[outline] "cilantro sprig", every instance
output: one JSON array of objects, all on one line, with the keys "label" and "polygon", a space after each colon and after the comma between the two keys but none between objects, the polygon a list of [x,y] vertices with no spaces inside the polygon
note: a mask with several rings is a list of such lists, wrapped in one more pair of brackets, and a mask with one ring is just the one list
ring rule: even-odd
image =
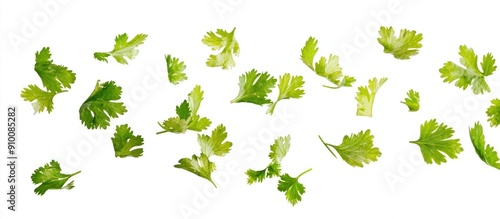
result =
[{"label": "cilantro sprig", "polygon": [[363,167],[363,164],[367,164],[371,162],[375,162],[381,155],[379,148],[373,146],[373,140],[374,136],[370,134],[370,130],[369,129],[365,131],[361,131],[357,134],[345,135],[340,145],[335,145],[327,143],[323,140],[321,136],[318,136],[323,144],[330,152],[334,157],[337,157],[331,148],[335,149],[336,151],[341,157],[345,162],[354,167]]},{"label": "cilantro sprig", "polygon": [[496,126],[500,125],[500,99],[498,98],[496,98],[491,100],[491,106],[487,109],[486,113],[488,117],[488,121],[490,122],[490,126],[493,127],[498,127]]},{"label": "cilantro sprig", "polygon": [[144,140],[141,135],[134,135],[130,127],[126,124],[122,125],[116,126],[116,130],[114,136],[111,140],[112,140],[113,146],[115,153],[115,157],[125,158],[126,157],[134,157],[136,158],[142,156],[143,152],[143,148],[136,148],[144,144]]},{"label": "cilantro sprig", "polygon": [[495,151],[493,146],[489,146],[491,145],[485,143],[485,138],[483,132],[483,128],[482,126],[479,122],[475,122],[474,127],[469,127],[469,135],[472,143],[477,154],[482,161],[488,165],[495,168],[500,170],[500,159],[498,155],[497,151]]},{"label": "cilantro sprig", "polygon": [[111,56],[120,64],[128,64],[127,59],[131,60],[135,58],[140,51],[136,48],[140,45],[143,44],[146,39],[148,35],[144,34],[138,34],[132,39],[128,42],[128,36],[125,32],[115,37],[115,44],[113,50],[106,52],[94,52],[94,58],[100,61],[108,62],[108,57]]},{"label": "cilantro sprig", "polygon": [[244,102],[256,104],[258,105],[269,104],[272,102],[267,96],[272,90],[275,86],[277,80],[267,72],[258,73],[255,69],[250,70],[252,71],[247,72],[239,77],[239,92],[237,96],[230,102],[233,103],[239,103]]},{"label": "cilantro sprig", "polygon": [[123,115],[127,110],[123,102],[117,102],[121,97],[122,92],[122,88],[116,85],[114,81],[110,81],[102,83],[98,80],[94,89],[90,95],[82,104],[79,110],[81,122],[89,129],[98,129],[96,128],[106,129],[110,124],[111,118],[118,118],[119,115]]},{"label": "cilantro sprig", "polygon": [[409,108],[410,113],[411,112],[415,112],[419,110],[420,108],[420,96],[419,92],[415,91],[411,89],[411,90],[408,91],[407,94],[408,97],[404,99],[405,100],[400,102],[404,104]]},{"label": "cilantro sprig", "polygon": [[417,34],[417,32],[413,30],[401,29],[400,32],[399,37],[396,37],[394,29],[391,27],[385,27],[381,26],[379,30],[380,37],[376,39],[384,48],[384,53],[388,53],[393,55],[397,59],[410,59],[411,56],[417,55],[419,51],[418,50],[423,46],[420,42],[423,38],[421,33]]},{"label": "cilantro sprig", "polygon": [[215,183],[212,179],[211,175],[216,169],[216,164],[210,161],[210,157],[214,155],[217,156],[222,157],[229,153],[233,144],[229,141],[226,141],[227,136],[226,127],[221,124],[215,128],[212,132],[211,136],[203,134],[198,134],[198,144],[200,145],[201,153],[200,155],[194,155],[190,158],[184,158],[180,159],[178,164],[173,166],[177,168],[183,169],[207,180],[217,187]]},{"label": "cilantro sprig", "polygon": [[410,143],[416,144],[420,147],[422,155],[424,160],[427,164],[431,164],[434,162],[439,165],[447,162],[445,155],[454,160],[463,150],[459,141],[459,139],[452,139],[455,130],[442,123],[439,125],[435,118],[430,120],[426,121],[420,126],[420,137],[416,140],[410,141]]},{"label": "cilantro sprig", "polygon": [[303,172],[296,177],[292,177],[287,173],[283,175],[280,176],[280,179],[278,183],[278,190],[281,192],[285,192],[286,199],[293,205],[294,205],[301,201],[302,200],[302,196],[305,192],[305,188],[306,189],[304,185],[298,181],[300,177],[312,170],[312,168],[309,169]]},{"label": "cilantro sprig", "polygon": [[369,80],[368,85],[369,86],[362,86],[358,87],[358,90],[357,95],[355,99],[357,100],[357,110],[356,115],[359,116],[365,116],[372,117],[372,112],[373,106],[375,99],[375,97],[377,93],[380,88],[388,79],[384,77],[384,78],[379,79],[375,78]]},{"label": "cilantro sprig", "polygon": [[458,65],[450,61],[444,63],[443,67],[439,69],[441,76],[444,80],[444,82],[451,83],[455,81],[455,86],[464,90],[470,86],[474,94],[482,94],[485,92],[490,92],[491,90],[489,86],[486,81],[486,77],[487,77],[493,74],[497,67],[495,64],[495,60],[492,54],[488,53],[484,55],[481,63],[481,70],[479,69],[478,64],[478,57],[475,53],[473,49],[468,47],[462,44],[459,48],[460,62],[464,67]]},{"label": "cilantro sprig", "polygon": [[201,86],[196,85],[193,89],[188,95],[188,99],[183,101],[180,105],[176,106],[176,117],[171,117],[163,121],[162,123],[158,122],[159,125],[163,130],[156,133],[160,134],[168,132],[177,133],[184,133],[188,130],[196,131],[198,132],[207,129],[211,125],[211,121],[205,117],[200,117],[198,114],[198,110],[203,99],[204,92],[201,90]]},{"label": "cilantro sprig", "polygon": [[82,171],[78,171],[74,173],[70,174],[61,173],[61,168],[59,162],[52,160],[51,162],[44,165],[35,170],[31,176],[33,184],[41,184],[36,188],[34,190],[35,194],[43,195],[49,190],[58,190],[65,189],[70,190],[74,188],[74,181],[66,183],[70,178],[80,173]]},{"label": "cilantro sprig", "polygon": [[206,34],[202,40],[203,43],[208,46],[214,51],[221,50],[219,54],[213,54],[209,56],[205,64],[210,67],[222,67],[222,69],[229,69],[235,66],[234,56],[238,56],[240,51],[239,45],[234,35],[236,28],[233,28],[232,32],[228,32],[222,29],[218,29],[215,33],[211,31]]},{"label": "cilantro sprig", "polygon": [[330,54],[328,58],[324,57],[325,56],[320,57],[319,61],[313,64],[315,56],[318,50],[317,45],[319,41],[312,37],[309,37],[304,46],[301,50],[301,59],[306,66],[307,66],[318,75],[325,78],[336,86],[322,85],[327,88],[336,89],[342,87],[351,87],[356,80],[354,77],[343,75],[342,70],[339,64],[339,57],[336,55]]},{"label": "cilantro sprig", "polygon": [[246,171],[247,179],[247,183],[250,185],[259,182],[263,182],[264,178],[269,178],[280,177],[278,184],[278,190],[285,193],[286,198],[293,206],[302,200],[302,196],[305,192],[305,187],[298,180],[301,176],[313,169],[311,168],[303,172],[296,177],[292,177],[287,173],[281,175],[281,162],[288,152],[290,148],[291,142],[291,137],[288,135],[284,137],[278,137],[275,141],[270,147],[269,157],[271,161],[264,169],[258,170],[249,169]]},{"label": "cilantro sprig", "polygon": [[76,79],[76,74],[65,66],[54,64],[51,58],[52,55],[49,47],[45,47],[35,53],[35,62],[34,69],[39,76],[46,90],[43,90],[36,85],[29,85],[21,91],[21,96],[24,100],[32,103],[32,106],[36,113],[40,113],[46,110],[49,114],[54,108],[53,98],[60,93],[67,92]]},{"label": "cilantro sprig", "polygon": [[279,94],[277,98],[273,103],[269,104],[269,107],[267,113],[272,115],[278,102],[282,100],[294,98],[297,99],[302,97],[305,93],[303,89],[302,89],[305,82],[304,81],[302,76],[292,76],[288,73],[285,73],[285,74],[279,77],[279,81],[278,86],[279,90]]},{"label": "cilantro sprig", "polygon": [[175,85],[179,83],[188,79],[185,72],[183,71],[187,68],[183,61],[181,61],[177,58],[173,57],[169,54],[170,55],[165,55],[165,59],[166,61],[168,78],[169,82]]}]

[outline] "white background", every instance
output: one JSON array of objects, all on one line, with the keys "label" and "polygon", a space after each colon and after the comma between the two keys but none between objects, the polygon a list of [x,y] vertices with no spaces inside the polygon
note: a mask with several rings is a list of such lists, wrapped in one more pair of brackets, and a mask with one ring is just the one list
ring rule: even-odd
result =
[{"label": "white background", "polygon": [[[499,171],[484,164],[475,153],[468,136],[468,127],[478,120],[484,125],[487,143],[500,146],[497,128],[490,128],[485,112],[492,98],[500,97],[500,72],[487,78],[492,89],[491,93],[475,96],[470,89],[464,91],[451,84],[443,83],[438,70],[446,61],[459,62],[458,47],[464,44],[473,48],[480,57],[488,51],[499,57],[497,21],[500,17],[493,1],[431,1],[266,1],[224,0],[190,1],[59,1],[47,11],[41,5],[52,0],[1,1],[0,10],[1,46],[0,54],[1,112],[5,117],[7,105],[19,106],[19,129],[18,204],[16,213],[7,212],[5,203],[0,207],[1,218],[82,218],[95,217],[132,218],[301,218],[313,216],[317,218],[497,218],[500,176]],[[214,158],[218,168],[214,175],[226,180],[215,180],[220,187],[215,191],[207,181],[173,166],[181,158],[200,153],[195,133],[155,135],[161,129],[156,123],[175,115],[175,108],[198,83],[206,93],[199,114],[210,118],[214,123],[205,133],[222,123],[226,125],[230,140],[234,143],[231,153],[224,158]],[[278,76],[286,72],[304,76],[306,95],[301,99],[284,100],[279,103],[273,116],[264,114],[267,108],[245,103],[233,104],[229,102],[238,93],[238,76],[253,68]],[[31,84],[42,84],[33,68],[35,52],[50,46],[54,63],[66,66],[76,72],[76,82],[68,92],[56,95],[53,113],[34,114],[31,105],[20,98],[21,90]],[[277,178],[248,186],[244,172],[249,168],[259,169],[267,166],[269,146],[274,138],[289,134],[292,138],[292,146],[282,165],[283,171],[294,176],[309,168],[314,169],[299,179],[307,187],[302,201],[293,207],[277,189]],[[80,123],[78,109],[98,81],[113,80],[124,89],[122,99],[128,107],[128,113],[112,121],[108,130],[88,130]],[[464,148],[458,159],[439,165],[423,165],[418,146],[407,142],[418,139],[420,123],[433,118],[453,127]],[[322,87],[327,81],[311,72],[300,60],[300,50],[310,35],[319,39],[319,56],[338,54],[345,74],[356,77],[355,87],[332,90]],[[371,128],[375,145],[383,152],[378,161],[361,168],[353,168],[330,154],[316,137],[319,133],[328,143],[339,144],[343,136]],[[418,55],[404,62],[382,52],[383,48],[376,41],[379,25],[411,29],[423,34],[423,47]],[[230,30],[234,27],[241,50],[234,69],[207,68],[204,61],[213,52],[200,41],[205,33],[220,28]],[[33,171],[52,159],[59,160],[65,172],[82,170],[75,178],[74,190],[49,191],[43,196],[36,195],[30,177]],[[121,65],[110,59],[108,64],[93,59],[93,52],[112,50],[115,36],[122,33],[149,35],[138,56],[127,65]],[[110,138],[116,125],[126,124],[145,138],[144,156],[139,158],[115,158]],[[356,87],[365,85],[371,77],[389,77],[377,95],[372,118],[356,116]],[[186,62],[189,80],[175,86],[168,82],[163,54],[171,54]],[[401,102],[410,88],[421,94],[421,111],[412,114]],[[2,192],[6,192],[7,166],[0,167]],[[10,41],[13,37],[24,38],[19,45]],[[1,160],[5,159],[6,146],[2,143]],[[35,31],[22,33],[31,23]],[[5,143],[6,130],[3,124],[1,131]],[[277,89],[270,96],[274,101]]]}]

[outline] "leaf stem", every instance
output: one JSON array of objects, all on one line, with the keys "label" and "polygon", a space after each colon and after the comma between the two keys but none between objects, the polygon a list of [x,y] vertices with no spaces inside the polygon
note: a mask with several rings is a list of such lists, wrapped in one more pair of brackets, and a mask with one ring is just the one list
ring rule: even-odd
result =
[{"label": "leaf stem", "polygon": [[156,133],[157,135],[160,134],[167,133],[169,131],[161,131]]},{"label": "leaf stem", "polygon": [[74,176],[82,172],[80,171],[78,171],[70,175],[70,177]]},{"label": "leaf stem", "polygon": [[313,168],[309,168],[309,169],[303,172],[297,176],[297,179],[301,177],[303,175],[311,171],[312,169]]},{"label": "leaf stem", "polygon": [[217,187],[217,185],[211,180],[213,179],[209,179],[209,180],[212,184],[212,186],[213,184],[216,189]]},{"label": "leaf stem", "polygon": [[334,87],[326,85],[323,85],[323,87],[333,89],[339,89],[340,87],[341,86]]},{"label": "leaf stem", "polygon": [[271,114],[272,115],[276,106],[276,105],[278,101],[271,103],[269,109],[267,110],[267,114]]},{"label": "leaf stem", "polygon": [[329,147],[331,147],[335,146],[325,142],[319,134],[318,136],[319,138],[325,146],[335,158],[337,158],[335,154],[333,152]]}]

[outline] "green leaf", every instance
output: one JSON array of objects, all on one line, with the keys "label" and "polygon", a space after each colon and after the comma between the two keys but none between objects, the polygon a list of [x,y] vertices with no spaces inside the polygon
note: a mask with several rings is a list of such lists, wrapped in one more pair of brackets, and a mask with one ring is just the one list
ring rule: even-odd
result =
[{"label": "green leaf", "polygon": [[270,178],[280,176],[281,172],[281,162],[288,152],[290,147],[291,143],[290,144],[291,139],[290,135],[283,137],[278,137],[275,141],[270,147],[269,157],[271,160],[270,164],[264,169],[256,171],[256,170],[249,169],[246,173],[248,177],[247,181],[250,185],[255,182],[262,182],[265,177]]},{"label": "green leaf", "polygon": [[45,165],[35,170],[31,177],[33,184],[40,184],[36,189],[35,187],[34,193],[40,195],[44,195],[49,189],[51,190],[70,189],[74,188],[73,180],[67,184],[66,183],[71,177],[76,175],[80,173],[81,171],[76,172],[71,174],[67,174],[61,173],[61,168],[58,162],[53,160]]},{"label": "green leaf", "polygon": [[198,144],[200,145],[202,153],[209,157],[213,155],[220,156],[224,156],[231,151],[232,143],[233,142],[225,141],[226,137],[227,139],[227,134],[225,126],[221,124],[215,128],[212,132],[211,136],[206,135],[202,134],[198,134]]},{"label": "green leaf", "polygon": [[490,88],[485,79],[487,76],[492,75],[496,69],[495,60],[490,52],[487,55],[483,56],[483,60],[481,64],[482,72],[478,67],[477,62],[478,58],[473,49],[463,45],[459,46],[460,63],[466,68],[464,68],[450,61],[446,62],[439,70],[441,74],[441,78],[444,78],[444,82],[451,83],[455,80],[455,86],[463,89],[464,91],[470,85],[474,94],[482,94],[486,91],[487,92],[491,92]]},{"label": "green leaf", "polygon": [[301,59],[305,65],[306,64],[311,70],[315,70],[313,65],[314,59],[315,56],[318,51],[319,48],[317,47],[318,41],[313,37],[309,37],[304,46],[301,50]]},{"label": "green leaf", "polygon": [[203,99],[203,92],[200,86],[196,85],[193,89],[188,95],[188,99],[183,101],[180,105],[176,107],[177,117],[172,117],[166,120],[161,123],[158,123],[163,130],[156,133],[160,134],[168,132],[177,133],[184,133],[188,130],[196,131],[198,132],[207,129],[211,125],[211,121],[205,117],[200,117],[197,112]]},{"label": "green leaf", "polygon": [[123,158],[128,157],[138,157],[142,156],[143,152],[143,148],[137,148],[138,146],[142,146],[144,143],[144,139],[139,135],[133,135],[133,131],[129,127],[127,124],[119,126],[116,126],[116,131],[113,138],[111,139],[112,141],[115,153],[115,157],[119,157]]},{"label": "green leaf", "polygon": [[373,140],[374,136],[370,134],[370,130],[369,129],[365,131],[361,131],[357,134],[345,135],[341,144],[339,145],[334,145],[327,143],[319,136],[320,139],[327,149],[336,157],[336,156],[330,148],[334,148],[344,161],[350,165],[354,167],[363,167],[363,163],[367,164],[371,162],[375,162],[381,155],[379,148],[373,146]]},{"label": "green leaf", "polygon": [[96,129],[98,128],[105,129],[109,126],[110,118],[116,118],[120,115],[123,115],[127,110],[125,106],[122,102],[115,102],[120,99],[122,91],[121,87],[116,85],[114,81],[110,81],[100,84],[98,80],[94,89],[90,96],[83,103],[79,109],[80,117],[81,122],[89,129]]},{"label": "green leaf", "polygon": [[244,74],[239,77],[239,94],[230,103],[237,103],[244,102],[253,103],[259,105],[268,104],[272,101],[266,97],[272,90],[270,89],[274,88],[277,81],[276,79],[266,72],[261,73],[257,73],[257,70],[254,69]]},{"label": "green leaf", "polygon": [[301,98],[304,94],[303,86],[304,82],[302,76],[292,76],[288,73],[285,73],[285,74],[279,77],[279,82],[278,86],[279,90],[279,95],[276,101],[270,104],[270,106],[267,112],[269,114],[273,114],[275,108],[277,103],[281,100],[293,98],[297,98],[295,99]]},{"label": "green leaf", "polygon": [[335,89],[342,87],[351,87],[354,82],[356,81],[354,77],[348,76],[343,75],[342,70],[339,64],[339,57],[335,55],[330,54],[329,58],[322,57],[313,66],[314,57],[318,50],[317,44],[318,42],[315,38],[309,37],[301,51],[302,52],[301,59],[303,62],[305,64],[318,75],[327,79],[337,86],[331,87],[333,86],[322,85],[325,87]]},{"label": "green leaf", "polygon": [[280,180],[278,184],[278,190],[285,193],[286,198],[293,206],[302,200],[302,196],[305,192],[305,188],[303,184],[302,184],[298,181],[301,176],[308,172],[312,170],[313,169],[308,169],[296,177],[292,177],[288,174],[285,174],[280,177]]},{"label": "green leaf", "polygon": [[188,79],[184,71],[186,67],[183,61],[181,61],[177,58],[173,57],[169,54],[170,55],[165,55],[165,58],[167,66],[167,70],[169,82],[175,85],[179,83]]},{"label": "green leaf", "polygon": [[53,100],[54,96],[58,93],[52,92],[48,92],[41,89],[38,86],[34,85],[28,85],[28,88],[24,88],[22,92],[21,93],[21,97],[26,101],[32,102],[32,106],[35,111],[35,113],[39,113],[44,111],[47,110],[49,114],[53,109]]},{"label": "green leaf", "polygon": [[193,155],[191,159],[189,158],[183,158],[179,160],[179,164],[174,165],[175,168],[178,168],[183,169],[190,172],[211,182],[214,186],[215,187],[217,187],[215,183],[213,181],[211,177],[211,172],[215,171],[216,167],[215,163],[211,162],[206,154],[202,154],[199,156]]},{"label": "green leaf", "polygon": [[434,162],[439,165],[439,164],[447,162],[445,155],[453,159],[457,158],[458,154],[463,151],[459,139],[451,139],[454,133],[454,130],[442,123],[438,124],[435,119],[434,119],[423,122],[425,123],[420,126],[420,135],[419,139],[414,141],[409,142],[416,144],[420,147],[425,163],[431,164]]},{"label": "green leaf", "polygon": [[230,32],[221,29],[217,29],[216,33],[212,32],[207,32],[207,33],[202,40],[203,43],[208,46],[213,50],[221,50],[219,54],[214,55],[214,54],[210,55],[206,62],[207,66],[212,67],[222,67],[222,69],[227,69],[231,68],[235,66],[235,62],[233,56],[238,56],[240,48],[238,43],[234,36],[235,31],[236,27]]},{"label": "green leaf", "polygon": [[483,133],[483,129],[482,125],[478,122],[476,122],[473,128],[469,128],[469,135],[475,150],[480,159],[488,165],[493,167],[497,169],[500,169],[500,159],[497,153],[492,146],[488,145],[486,145],[485,140],[484,134]]},{"label": "green leaf", "polygon": [[274,163],[281,164],[282,159],[284,158],[289,150],[291,143],[290,144],[291,139],[290,135],[288,135],[284,137],[279,137],[275,140],[274,144],[270,146],[271,152],[269,153],[269,157]]},{"label": "green leaf", "polygon": [[94,53],[94,58],[100,61],[108,62],[107,57],[112,56],[119,64],[128,64],[127,59],[131,60],[135,58],[139,51],[137,48],[139,45],[143,44],[147,37],[147,34],[137,34],[132,40],[128,41],[128,35],[125,33],[119,35],[115,37],[115,44],[113,50],[109,52],[98,52]]},{"label": "green leaf", "polygon": [[400,30],[399,37],[396,37],[393,27],[386,28],[388,27],[380,27],[379,33],[381,38],[377,38],[378,42],[384,47],[384,53],[388,53],[392,54],[395,58],[404,60],[405,59],[410,59],[410,56],[418,55],[418,49],[422,47],[422,43],[421,45],[420,42],[423,38],[421,33],[417,34],[416,31],[404,29]]},{"label": "green leaf", "polygon": [[176,106],[176,112],[180,119],[183,120],[187,120],[191,115],[191,111],[188,103],[185,99],[179,106]]},{"label": "green leaf", "polygon": [[406,100],[400,102],[404,104],[409,108],[409,111],[414,112],[418,111],[420,107],[420,102],[419,104],[420,99],[419,92],[413,90],[409,90],[407,93],[408,97],[404,99]]},{"label": "green leaf", "polygon": [[357,100],[357,111],[356,115],[359,116],[365,116],[372,117],[372,110],[375,98],[375,96],[380,87],[388,80],[384,77],[379,80],[376,78],[369,80],[369,85],[367,86],[362,86],[358,87],[358,90],[357,95],[355,99]]},{"label": "green leaf", "polygon": [[212,122],[206,117],[201,117],[198,115],[193,115],[193,116],[189,118],[188,127],[186,127],[190,130],[199,132],[205,130],[210,126]]},{"label": "green leaf", "polygon": [[486,113],[488,117],[488,121],[490,122],[490,126],[493,127],[498,127],[496,126],[500,125],[500,99],[496,98],[492,100],[491,101],[491,106],[487,109]]},{"label": "green leaf", "polygon": [[281,170],[281,165],[278,163],[270,163],[265,169],[261,170],[257,170],[248,169],[246,172],[247,177],[248,175],[247,182],[250,185],[257,182],[262,182],[265,178],[269,178],[276,177],[280,176]]},{"label": "green leaf", "polygon": [[35,53],[36,61],[34,69],[37,73],[41,79],[44,87],[46,88],[48,92],[52,92],[57,93],[62,92],[64,88],[71,88],[71,84],[75,82],[76,78],[76,74],[74,73],[65,66],[53,64],[53,61],[49,58],[51,58],[50,48],[45,47],[40,51]]},{"label": "green leaf", "polygon": [[164,131],[159,132],[156,134],[160,134],[165,132],[180,133],[185,133],[188,128],[188,125],[186,120],[181,119],[178,117],[171,117],[161,123],[158,123],[160,126]]},{"label": "green leaf", "polygon": [[188,99],[189,107],[191,110],[191,116],[196,115],[203,99],[203,94],[205,93],[201,90],[201,86],[200,85],[196,85],[193,89],[188,95]]}]

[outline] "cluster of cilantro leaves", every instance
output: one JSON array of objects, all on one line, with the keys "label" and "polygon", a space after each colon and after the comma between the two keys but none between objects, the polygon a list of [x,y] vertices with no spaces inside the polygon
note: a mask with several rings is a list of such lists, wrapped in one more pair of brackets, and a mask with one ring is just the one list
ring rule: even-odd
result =
[{"label": "cluster of cilantro leaves", "polygon": [[277,188],[281,192],[285,192],[286,198],[293,206],[302,200],[302,196],[305,192],[305,186],[298,181],[301,176],[313,169],[311,168],[301,173],[296,177],[291,177],[288,173],[282,174],[282,170],[281,165],[282,161],[287,154],[290,148],[291,144],[291,139],[290,135],[282,137],[278,137],[270,147],[269,157],[271,161],[264,169],[258,170],[249,169],[246,171],[247,179],[247,183],[251,185],[258,182],[263,182],[264,179],[269,178],[280,177]]},{"label": "cluster of cilantro leaves", "polygon": [[[278,102],[285,99],[299,99],[305,94],[303,76],[286,73],[276,78],[267,72],[262,72],[252,69],[239,77],[239,93],[230,103],[249,103],[259,105],[268,105],[267,114],[273,114]],[[21,97],[26,101],[31,102],[36,114],[45,111],[51,113],[54,109],[54,98],[56,94],[67,92],[76,81],[76,74],[65,66],[54,64],[50,48],[45,47],[35,53],[35,69],[42,82],[43,88],[32,84],[22,90]],[[439,69],[443,82],[450,83],[455,82],[455,86],[464,90],[470,86],[475,95],[491,91],[486,79],[496,71],[495,60],[490,52],[484,55],[479,65],[477,56],[472,48],[462,45],[459,47],[460,65],[450,61],[444,63],[443,67]],[[125,104],[121,101],[122,88],[113,81],[101,83],[98,79],[94,89],[80,107],[79,112],[81,123],[89,129],[105,129],[109,127],[112,118],[117,118],[127,112]],[[279,177],[277,189],[285,194],[286,198],[293,206],[301,201],[306,188],[297,180],[311,169],[305,171],[294,177],[282,172],[282,160],[289,151],[291,136],[278,137],[270,147],[269,157],[272,161],[262,170],[247,169],[248,184],[262,182],[267,178]],[[440,123],[435,119],[430,119],[421,124],[419,138],[408,142],[418,145],[425,162],[440,164],[447,162],[447,158],[456,159],[463,149],[459,139],[453,137],[455,131],[444,123]],[[224,156],[231,151],[232,142],[226,140],[227,136],[226,127],[221,123],[212,131],[211,135],[198,134],[197,139],[202,153],[181,159],[173,167],[185,170],[205,179],[217,187],[211,176],[216,169],[216,164],[209,159],[213,156]],[[333,156],[337,157],[336,153],[348,164],[354,167],[361,167],[372,162],[376,162],[381,155],[380,149],[374,146],[372,132],[368,129],[355,134],[345,135],[340,145],[329,144],[319,136],[321,142]],[[169,118],[158,124],[163,130],[156,133],[184,133],[188,130],[199,132],[206,130],[213,122],[206,117],[201,117],[198,112],[204,94],[200,85],[196,85],[185,100],[175,108],[177,116]],[[322,86],[333,89],[344,87],[352,87],[356,80],[353,76],[344,75],[338,55],[321,56],[317,62],[313,61],[318,51],[318,40],[310,36],[301,50],[300,60],[317,75],[328,80],[332,84]],[[230,32],[222,29],[207,33],[201,41],[219,54],[210,54],[205,64],[209,67],[220,67],[225,70],[233,68],[235,64],[235,56],[239,55],[240,47],[235,37],[235,27]],[[390,54],[396,59],[407,60],[419,53],[423,36],[413,30],[401,29],[398,37],[392,27],[380,27],[378,41],[383,47],[383,52]],[[68,182],[70,178],[80,173],[80,170],[69,174],[61,173],[61,165],[57,161],[53,160],[34,171],[31,178],[34,184],[40,184],[35,190],[35,194],[44,195],[48,190],[69,189],[74,188],[74,181]],[[139,54],[138,48],[147,38],[147,34],[138,34],[130,40],[125,32],[115,37],[115,44],[111,52],[94,52],[94,59],[107,63],[111,55],[118,63],[126,65]],[[142,157],[144,141],[141,135],[135,135],[128,124],[116,125],[115,135],[111,138],[115,157]],[[374,77],[368,81],[368,86],[359,86],[356,96],[357,106],[356,116],[372,117],[376,93],[388,79]],[[478,121],[469,130],[470,139],[477,154],[484,163],[500,170],[500,159],[493,146],[486,144],[482,125]],[[164,56],[168,79],[171,84],[176,85],[188,79],[184,62],[169,54]],[[500,125],[500,99],[491,99],[491,105],[486,111],[491,128]],[[420,110],[420,92],[410,89],[401,103],[406,105],[411,113]],[[278,97],[273,102],[268,96],[277,85],[278,89]]]}]

